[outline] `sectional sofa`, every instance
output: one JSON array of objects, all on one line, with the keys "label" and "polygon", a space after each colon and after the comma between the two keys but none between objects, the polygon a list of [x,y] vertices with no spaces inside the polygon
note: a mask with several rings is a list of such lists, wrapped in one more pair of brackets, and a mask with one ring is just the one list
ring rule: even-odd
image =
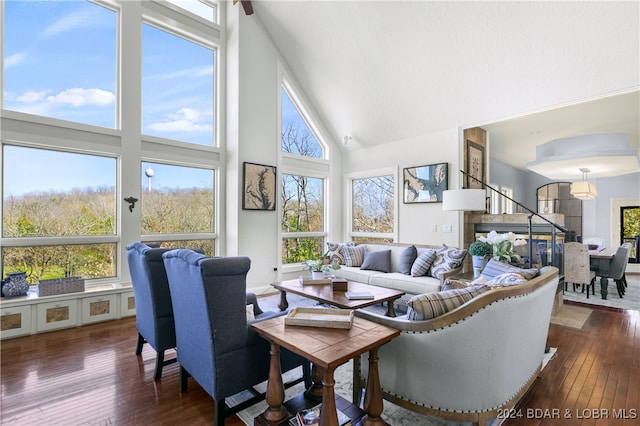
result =
[{"label": "sectional sofa", "polygon": [[387,288],[395,289],[410,294],[419,294],[439,291],[447,278],[462,272],[463,261],[468,251],[448,247],[444,245],[438,246],[393,243],[385,244],[378,244],[328,243],[329,250],[328,255],[330,261],[337,261],[341,266],[340,270],[335,271],[335,275],[351,280]]}]

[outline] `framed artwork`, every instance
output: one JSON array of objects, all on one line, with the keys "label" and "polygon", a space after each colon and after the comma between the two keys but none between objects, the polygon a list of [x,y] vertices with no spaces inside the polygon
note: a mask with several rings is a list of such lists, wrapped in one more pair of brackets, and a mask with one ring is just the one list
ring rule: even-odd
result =
[{"label": "framed artwork", "polygon": [[276,167],[272,166],[243,162],[243,189],[242,206],[243,210],[275,210],[276,202]]},{"label": "framed artwork", "polygon": [[[474,178],[485,183],[485,153],[484,147],[467,139],[466,144],[466,158],[467,162],[466,167],[466,172]],[[472,189],[482,189],[483,185],[479,182],[466,176],[465,175],[466,180],[465,187]]]},{"label": "framed artwork", "polygon": [[443,191],[448,189],[448,163],[438,163],[429,165],[406,168],[403,171],[403,187],[404,203],[421,203],[442,202],[442,195]]}]

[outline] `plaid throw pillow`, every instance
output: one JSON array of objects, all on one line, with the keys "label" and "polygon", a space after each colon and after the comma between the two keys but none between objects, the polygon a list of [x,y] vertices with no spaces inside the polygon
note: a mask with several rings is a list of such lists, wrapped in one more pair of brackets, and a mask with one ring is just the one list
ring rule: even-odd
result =
[{"label": "plaid throw pillow", "polygon": [[409,307],[407,315],[407,319],[412,320],[426,320],[435,318],[448,312],[460,306],[480,294],[490,290],[490,287],[486,285],[480,285],[461,289],[457,289],[417,295],[410,299],[408,303]]},{"label": "plaid throw pillow", "polygon": [[359,267],[362,265],[364,258],[365,246],[346,246],[346,245],[342,247],[342,249],[346,267]]}]

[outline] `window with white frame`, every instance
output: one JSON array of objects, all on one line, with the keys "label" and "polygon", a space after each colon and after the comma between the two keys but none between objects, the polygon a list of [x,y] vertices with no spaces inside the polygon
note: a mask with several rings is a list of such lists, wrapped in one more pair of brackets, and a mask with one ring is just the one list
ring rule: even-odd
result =
[{"label": "window with white frame", "polygon": [[197,43],[149,24],[143,24],[142,51],[142,134],[210,146],[214,146],[214,68],[214,51]]},{"label": "window with white frame", "polygon": [[4,3],[4,66],[3,109],[110,128],[116,128],[116,69],[117,11],[86,1],[8,1]]},{"label": "window with white frame", "polygon": [[282,86],[281,93],[281,146],[282,152],[300,155],[306,157],[323,158],[324,154],[323,149],[308,124],[298,105],[294,104],[286,88]]},{"label": "window with white frame", "polygon": [[[219,149],[215,146],[216,96],[213,82],[218,81],[215,60],[222,31],[213,20],[209,23],[189,13],[176,13],[176,7],[164,2],[104,0],[80,1],[53,0],[44,2],[22,1],[2,2],[2,25],[3,87],[0,93],[1,115],[2,204],[0,236],[0,267],[2,276],[15,271],[27,271],[30,284],[42,279],[81,275],[89,285],[120,276],[126,266],[123,240],[160,241],[164,247],[198,247],[208,255],[214,254],[216,237],[216,176],[221,165]],[[132,121],[126,113],[142,109],[145,113]],[[119,87],[138,88],[120,93]],[[134,195],[135,203],[123,201]],[[120,110],[125,116],[120,123]]]},{"label": "window with white frame", "polygon": [[281,151],[289,155],[282,155],[280,167],[281,173],[281,194],[280,201],[282,245],[281,258],[282,264],[292,264],[319,257],[322,253],[327,233],[326,208],[328,173],[328,162],[325,157],[326,145],[319,143],[320,139],[309,124],[310,120],[300,104],[293,101],[296,97],[292,96],[293,90],[286,80],[282,83],[281,96]]},{"label": "window with white frame", "polygon": [[351,220],[350,234],[353,241],[358,243],[373,242],[393,242],[395,233],[395,176],[393,172],[386,174],[350,178],[350,188],[351,208],[350,212]]}]

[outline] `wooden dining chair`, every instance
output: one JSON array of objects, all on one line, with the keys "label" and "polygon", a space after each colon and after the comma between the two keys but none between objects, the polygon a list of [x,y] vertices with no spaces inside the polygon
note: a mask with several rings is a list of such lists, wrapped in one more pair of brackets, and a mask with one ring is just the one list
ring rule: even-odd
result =
[{"label": "wooden dining chair", "polygon": [[572,282],[574,291],[577,285],[581,285],[581,291],[587,290],[587,298],[589,298],[590,288],[593,295],[595,295],[595,281],[596,275],[595,271],[590,270],[590,261],[588,247],[586,244],[575,242],[569,242],[564,244],[564,270],[565,292],[567,289],[567,284]]}]

